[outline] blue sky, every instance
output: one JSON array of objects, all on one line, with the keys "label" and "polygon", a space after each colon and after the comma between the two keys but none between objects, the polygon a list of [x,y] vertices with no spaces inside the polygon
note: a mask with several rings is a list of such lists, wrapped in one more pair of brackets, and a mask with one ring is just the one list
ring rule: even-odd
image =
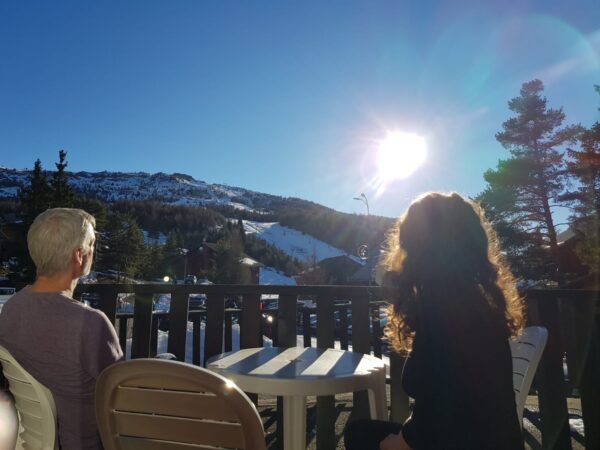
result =
[{"label": "blue sky", "polygon": [[[30,168],[38,157],[46,168],[52,168],[61,147],[68,151],[69,170],[110,171],[182,172],[209,182],[223,183],[278,195],[306,198],[343,211],[364,213],[364,205],[351,198],[364,191],[374,214],[397,216],[414,196],[426,190],[453,190],[472,196],[484,189],[483,172],[508,154],[493,138],[509,115],[507,101],[518,94],[521,83],[537,77],[544,81],[550,106],[564,108],[568,122],[590,125],[599,118],[600,98],[593,92],[593,84],[600,84],[600,10],[596,0],[466,2],[398,1],[80,1],[4,1],[0,3],[0,166]],[[389,183],[382,193],[373,188],[377,143],[391,129],[424,135],[429,147],[426,163],[410,177]]]}]

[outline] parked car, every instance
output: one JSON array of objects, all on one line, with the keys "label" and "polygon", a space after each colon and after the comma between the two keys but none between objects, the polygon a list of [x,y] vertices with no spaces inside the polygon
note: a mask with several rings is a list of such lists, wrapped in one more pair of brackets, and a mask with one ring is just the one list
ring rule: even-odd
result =
[{"label": "parked car", "polygon": [[93,293],[85,292],[81,294],[81,302],[85,304],[87,306],[91,307],[95,309],[99,309],[100,305],[100,298],[99,294],[95,293]]},{"label": "parked car", "polygon": [[189,296],[188,309],[189,310],[194,310],[203,309],[206,305],[206,295],[204,294],[192,294]]},{"label": "parked car", "polygon": [[16,290],[14,287],[0,287],[0,313],[1,311],[3,306],[10,297],[15,294]]},{"label": "parked car", "polygon": [[186,275],[184,280],[184,284],[191,284],[193,285],[197,283],[197,277],[194,275]]}]

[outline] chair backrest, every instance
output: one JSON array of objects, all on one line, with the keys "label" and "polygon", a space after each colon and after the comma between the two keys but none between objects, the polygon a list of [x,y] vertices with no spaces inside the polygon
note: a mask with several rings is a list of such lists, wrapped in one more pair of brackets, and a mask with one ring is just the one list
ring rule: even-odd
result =
[{"label": "chair backrest", "polygon": [[513,384],[519,421],[522,427],[522,419],[525,403],[537,368],[547,341],[548,333],[546,328],[536,326],[524,328],[521,335],[516,339],[510,339],[510,343],[513,367]]},{"label": "chair backrest", "polygon": [[26,371],[15,359],[6,348],[0,346],[0,359],[4,375],[8,381],[10,391],[14,397],[22,431],[19,435],[20,440],[18,444],[28,449],[51,450],[58,449],[58,443],[56,431],[56,410],[53,397],[50,391]]},{"label": "chair backrest", "polygon": [[266,449],[263,425],[255,406],[243,392],[232,382],[221,376],[202,368],[180,362],[155,359],[135,359],[114,364],[106,368],[99,376],[96,386],[96,415],[100,434],[105,450],[135,450],[210,448],[234,448],[254,450]]}]

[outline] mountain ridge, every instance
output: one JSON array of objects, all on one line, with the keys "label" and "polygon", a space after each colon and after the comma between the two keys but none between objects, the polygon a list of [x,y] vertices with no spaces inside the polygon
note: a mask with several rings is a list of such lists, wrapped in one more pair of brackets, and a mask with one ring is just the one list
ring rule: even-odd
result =
[{"label": "mountain ridge", "polygon": [[[94,198],[112,204],[118,204],[127,201],[153,201],[174,206],[202,207],[211,209],[229,218],[267,222],[279,222],[284,226],[290,227],[309,235],[351,254],[356,254],[358,246],[367,243],[371,249],[378,248],[383,240],[385,233],[393,224],[393,219],[385,217],[371,215],[367,216],[340,212],[314,202],[294,197],[285,197],[222,184],[211,184],[182,173],[111,172],[106,170],[101,172],[67,172],[68,182],[75,193],[90,198]],[[0,167],[0,199],[16,199],[21,188],[29,185],[31,170]],[[53,172],[44,171],[48,179]]]},{"label": "mountain ridge", "polygon": [[[99,172],[80,171],[67,173],[69,184],[76,193],[112,203],[123,200],[155,200],[174,205],[203,206],[230,206],[237,209],[259,212],[271,212],[268,208],[272,203],[287,199],[283,197],[228,185],[216,183],[212,184],[183,173],[168,174],[163,172],[150,173],[144,172],[121,172],[103,171]],[[0,198],[11,198],[17,196],[18,190],[26,186],[29,182],[32,171],[28,169],[14,169],[0,166]],[[298,198],[289,198],[298,201],[312,203]],[[53,172],[43,171],[47,175]]]}]

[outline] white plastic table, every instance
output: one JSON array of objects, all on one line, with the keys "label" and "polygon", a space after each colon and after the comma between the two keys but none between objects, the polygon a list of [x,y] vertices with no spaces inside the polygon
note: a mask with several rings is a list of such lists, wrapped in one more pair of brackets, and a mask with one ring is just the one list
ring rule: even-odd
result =
[{"label": "white plastic table", "polygon": [[371,419],[387,420],[387,411],[385,381],[386,372],[383,361],[372,356],[342,350],[294,347],[290,348],[268,347],[246,349],[220,354],[210,359],[207,368],[216,372],[230,379],[246,392],[283,397],[284,439],[284,450],[306,450],[306,396],[321,396],[347,392],[366,390],[368,394]]}]

